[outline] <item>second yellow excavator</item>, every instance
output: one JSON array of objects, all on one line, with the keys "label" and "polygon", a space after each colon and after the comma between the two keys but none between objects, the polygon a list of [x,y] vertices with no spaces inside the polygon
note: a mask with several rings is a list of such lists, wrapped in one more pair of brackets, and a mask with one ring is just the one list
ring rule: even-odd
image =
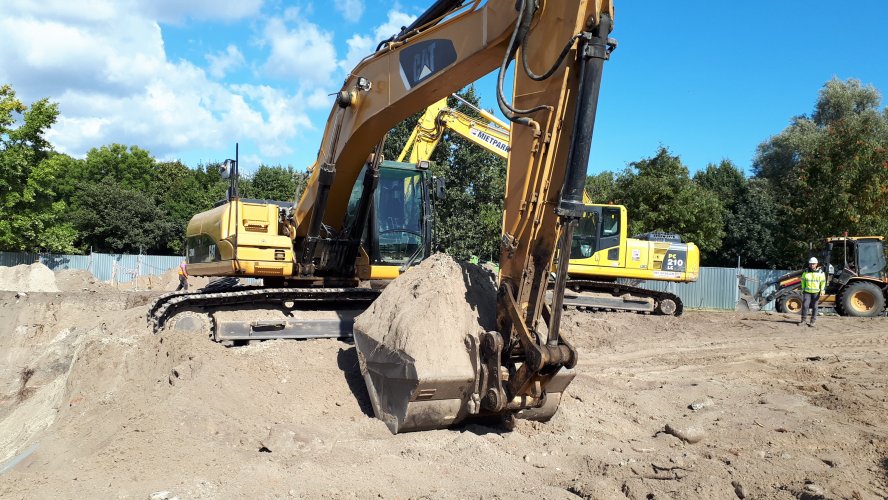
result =
[{"label": "second yellow excavator", "polygon": [[[664,233],[650,233],[628,237],[628,214],[625,206],[609,204],[594,204],[584,191],[583,200],[587,210],[596,216],[581,219],[574,231],[568,270],[569,275],[564,296],[564,305],[583,309],[644,312],[677,316],[683,312],[683,304],[679,296],[670,292],[651,290],[616,280],[647,280],[686,283],[696,281],[699,274],[699,248],[692,242],[683,242],[679,235]],[[397,160],[426,166],[446,130],[455,133],[472,143],[501,158],[508,159],[510,127],[490,113],[478,108],[456,94],[451,95],[481,118],[476,118],[449,107],[447,98],[442,99],[427,108],[419,118]]]}]

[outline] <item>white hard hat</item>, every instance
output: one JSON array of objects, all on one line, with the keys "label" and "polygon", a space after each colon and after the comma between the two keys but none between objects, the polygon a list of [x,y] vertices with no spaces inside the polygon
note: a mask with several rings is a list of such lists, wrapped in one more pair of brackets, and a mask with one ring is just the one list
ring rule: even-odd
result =
[{"label": "white hard hat", "polygon": [[815,257],[811,257],[808,262],[808,264],[818,264],[818,259]]}]

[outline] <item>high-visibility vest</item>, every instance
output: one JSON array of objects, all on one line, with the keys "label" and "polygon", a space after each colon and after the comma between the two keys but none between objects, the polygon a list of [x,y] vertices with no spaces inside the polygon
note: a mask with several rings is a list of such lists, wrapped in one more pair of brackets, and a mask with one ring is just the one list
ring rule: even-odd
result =
[{"label": "high-visibility vest", "polygon": [[826,283],[826,278],[825,273],[820,270],[814,271],[804,271],[801,277],[801,288],[804,293],[821,293],[824,291]]}]

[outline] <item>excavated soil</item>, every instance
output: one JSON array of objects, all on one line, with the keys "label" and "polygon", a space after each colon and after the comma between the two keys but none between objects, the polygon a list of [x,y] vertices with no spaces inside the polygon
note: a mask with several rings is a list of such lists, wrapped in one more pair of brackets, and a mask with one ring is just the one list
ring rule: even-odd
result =
[{"label": "excavated soil", "polygon": [[0,291],[35,292],[54,292],[59,291],[55,279],[53,271],[41,263],[36,263],[29,265],[19,265],[11,267],[0,267]]},{"label": "excavated soil", "polygon": [[168,498],[379,498],[827,498],[888,498],[888,320],[821,317],[816,328],[798,327],[792,318],[781,314],[688,312],[680,318],[567,311],[563,331],[581,352],[577,375],[554,418],[546,423],[519,421],[513,431],[473,424],[446,430],[392,435],[381,421],[374,419],[352,344],[336,341],[273,341],[228,349],[199,334],[170,331],[154,336],[144,322],[148,303],[156,292],[93,291],[0,293],[0,498]]}]

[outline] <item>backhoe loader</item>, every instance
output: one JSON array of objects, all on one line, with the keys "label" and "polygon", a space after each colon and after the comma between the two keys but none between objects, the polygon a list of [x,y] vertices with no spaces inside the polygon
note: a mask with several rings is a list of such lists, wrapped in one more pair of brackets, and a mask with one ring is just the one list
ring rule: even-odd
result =
[{"label": "backhoe loader", "polygon": [[[568,268],[566,258],[557,261],[555,284],[547,301],[548,277],[557,253],[569,255],[575,225],[591,215],[582,200],[603,67],[617,43],[609,38],[614,12],[610,0],[474,0],[438,0],[409,26],[383,42],[353,69],[336,96],[306,188],[297,204],[285,212],[277,234],[261,232],[273,226],[274,213],[257,214],[236,197],[189,230],[188,250],[190,264],[201,256],[217,267],[200,273],[221,276],[268,276],[265,265],[281,263],[273,272],[274,287],[222,292],[204,302],[205,293],[178,295],[154,308],[152,316],[175,301],[180,309],[231,304],[234,309],[270,303],[284,307],[293,319],[322,308],[330,314],[347,307],[359,309],[374,299],[375,290],[361,286],[362,266],[372,266],[364,235],[370,226],[371,201],[382,185],[382,147],[386,132],[403,119],[497,69],[497,101],[504,115],[511,122],[496,312],[496,329],[482,334],[466,333],[464,354],[471,373],[453,374],[454,366],[417,366],[415,358],[355,333],[354,339],[362,371],[376,414],[404,415],[392,432],[442,428],[473,418],[513,418],[518,415],[544,420],[554,415],[577,362],[577,352],[559,330]],[[409,187],[404,183],[379,196],[380,203],[406,203]],[[400,213],[416,216],[425,225],[400,231],[416,236],[428,227],[428,214],[401,206]],[[512,101],[503,94],[505,75],[515,62]],[[288,237],[290,253],[271,236]],[[401,265],[408,265],[420,255],[414,251]],[[409,252],[411,239],[398,240]],[[439,332],[425,331],[421,334],[436,337]],[[454,387],[453,380],[471,380]]]},{"label": "backhoe loader", "polygon": [[[883,236],[852,237],[843,236],[826,238],[824,246],[817,254],[827,276],[826,289],[819,302],[819,308],[845,316],[872,317],[885,314],[888,301],[888,268],[886,264],[886,250]],[[803,270],[797,270],[761,284],[754,293],[744,276],[739,276],[741,300],[749,310],[758,310],[773,301],[778,312],[800,314],[802,307],[802,296],[799,289]]]},{"label": "backhoe loader", "polygon": [[[681,237],[675,234],[651,233],[628,237],[627,209],[623,205],[593,204],[584,191],[583,201],[588,211],[596,216],[583,219],[575,230],[571,249],[564,305],[586,310],[628,311],[681,316],[684,306],[679,296],[669,292],[651,290],[619,282],[617,279],[665,281],[686,283],[696,281],[699,273],[699,249],[695,244],[682,242]],[[448,107],[446,98],[435,103],[422,114],[399,155],[398,161],[406,160],[417,165],[427,164],[445,131],[451,131],[474,144],[503,159],[507,159],[509,150],[509,126],[487,112],[472,105],[454,93],[452,96],[477,113],[482,118],[475,118]]]}]

